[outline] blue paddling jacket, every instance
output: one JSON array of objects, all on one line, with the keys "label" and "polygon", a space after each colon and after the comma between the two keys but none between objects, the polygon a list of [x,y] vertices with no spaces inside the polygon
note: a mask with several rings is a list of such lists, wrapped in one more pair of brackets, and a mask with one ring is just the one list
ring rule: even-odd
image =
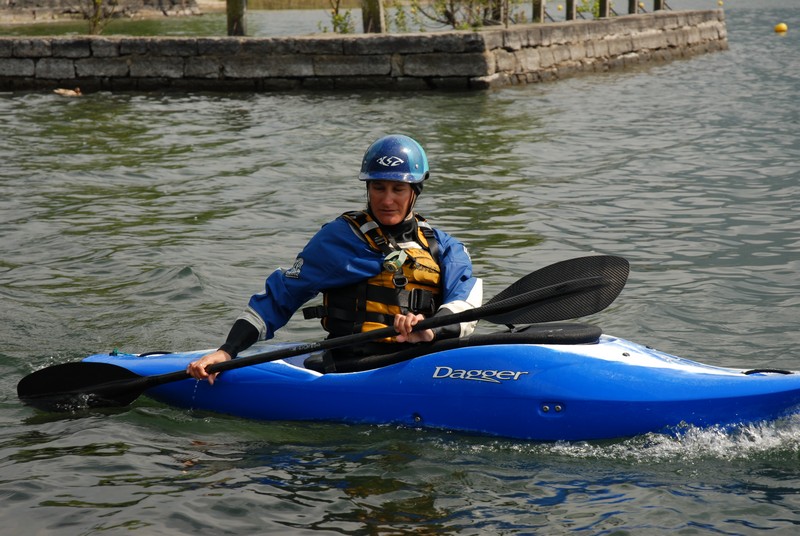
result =
[{"label": "blue paddling jacket", "polygon": [[[272,338],[277,330],[286,324],[292,316],[301,306],[321,293],[331,289],[356,285],[377,275],[383,270],[384,254],[370,246],[363,235],[343,215],[323,226],[300,252],[291,268],[275,270],[266,280],[264,291],[252,296],[245,311],[240,316],[222,349],[234,355],[254,342]],[[471,260],[463,244],[446,233],[433,228],[433,237],[437,243],[441,290],[437,315],[454,313],[480,306],[482,302],[482,280],[473,276]],[[468,322],[455,327],[434,329],[437,338],[469,335],[474,329],[476,322]],[[242,321],[250,325],[243,328]],[[249,332],[245,337],[243,330]]]}]

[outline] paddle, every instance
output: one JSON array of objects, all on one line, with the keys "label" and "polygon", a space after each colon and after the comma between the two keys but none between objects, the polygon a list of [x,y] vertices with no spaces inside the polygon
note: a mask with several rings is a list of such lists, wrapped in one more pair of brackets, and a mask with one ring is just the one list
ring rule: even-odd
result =
[{"label": "paddle", "polygon": [[[590,256],[559,262],[533,272],[514,283],[483,306],[449,315],[436,316],[426,319],[414,327],[416,331],[484,319],[501,324],[526,324],[564,320],[593,314],[603,310],[615,299],[625,285],[630,266],[625,259],[613,256]],[[122,406],[128,405],[147,389],[167,383],[191,378],[184,370],[154,376],[141,376],[122,367],[106,363],[76,362],[47,367],[23,378],[17,385],[18,396],[24,403],[49,411],[61,411],[85,408]],[[209,366],[208,372],[220,372],[309,353],[315,351],[346,347],[396,335],[393,326],[380,329],[256,354]]]}]

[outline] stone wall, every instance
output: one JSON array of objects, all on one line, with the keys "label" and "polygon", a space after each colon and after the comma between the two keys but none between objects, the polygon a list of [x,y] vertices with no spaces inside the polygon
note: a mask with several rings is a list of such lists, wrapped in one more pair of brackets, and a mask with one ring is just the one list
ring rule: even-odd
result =
[{"label": "stone wall", "polygon": [[475,31],[404,34],[321,35],[283,38],[187,37],[0,37],[0,89],[13,90],[81,87],[83,92],[101,90],[315,90],[378,88],[406,90],[435,89],[483,89],[513,84],[531,83],[589,72],[627,67],[653,61],[664,61],[727,48],[727,33],[722,10],[702,11],[665,11],[597,20],[525,25]]}]

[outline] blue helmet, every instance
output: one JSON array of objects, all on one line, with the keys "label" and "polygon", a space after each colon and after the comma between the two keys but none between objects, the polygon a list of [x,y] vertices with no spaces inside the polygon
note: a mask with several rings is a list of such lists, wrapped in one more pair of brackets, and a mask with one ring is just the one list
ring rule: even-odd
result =
[{"label": "blue helmet", "polygon": [[363,181],[383,180],[404,182],[421,186],[423,181],[429,177],[429,167],[425,152],[418,142],[408,136],[400,135],[389,135],[379,139],[371,144],[364,154],[359,179]]}]

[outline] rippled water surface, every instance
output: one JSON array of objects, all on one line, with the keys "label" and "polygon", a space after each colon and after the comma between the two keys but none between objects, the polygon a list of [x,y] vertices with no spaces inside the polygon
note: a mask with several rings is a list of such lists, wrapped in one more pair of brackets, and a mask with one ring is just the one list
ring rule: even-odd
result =
[{"label": "rippled water surface", "polygon": [[[627,287],[611,308],[589,319],[604,331],[718,366],[798,368],[800,303],[800,108],[800,12],[792,0],[726,1],[730,51],[633,70],[480,93],[222,94],[98,93],[71,100],[46,92],[0,93],[3,134],[0,157],[0,519],[7,534],[255,534],[661,534],[796,534],[800,523],[800,422],[795,418],[733,430],[690,430],[679,438],[656,435],[594,443],[529,443],[433,431],[321,424],[261,423],[171,409],[142,397],[128,409],[67,416],[42,414],[17,402],[14,385],[31,371],[115,348],[127,351],[209,348],[219,344],[248,297],[274,268],[290,266],[299,248],[321,224],[365,201],[356,173],[366,144],[388,131],[404,131],[424,142],[434,172],[418,207],[431,221],[467,242],[489,298],[532,269],[593,252],[623,255],[633,264]],[[283,341],[322,339],[318,326],[298,315],[277,337]],[[781,20],[790,26],[785,36],[772,33]],[[697,0],[686,7],[714,7],[716,3]]]}]

